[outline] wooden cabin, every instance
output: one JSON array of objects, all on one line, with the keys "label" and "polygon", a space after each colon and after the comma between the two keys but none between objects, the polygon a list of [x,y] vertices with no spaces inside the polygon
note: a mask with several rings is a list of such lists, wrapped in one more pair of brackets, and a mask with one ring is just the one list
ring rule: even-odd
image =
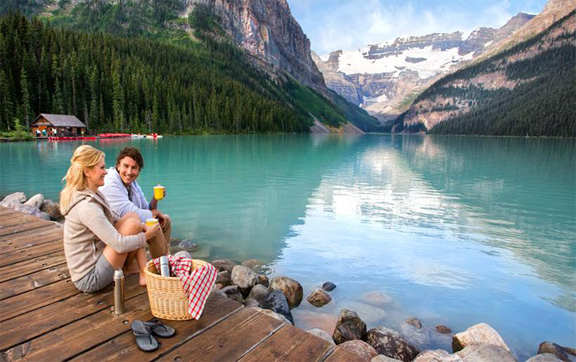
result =
[{"label": "wooden cabin", "polygon": [[36,136],[38,135],[37,131],[40,131],[39,137],[58,136],[78,136],[87,134],[87,126],[76,117],[72,115],[46,114],[42,112],[35,120],[30,127],[30,131]]}]

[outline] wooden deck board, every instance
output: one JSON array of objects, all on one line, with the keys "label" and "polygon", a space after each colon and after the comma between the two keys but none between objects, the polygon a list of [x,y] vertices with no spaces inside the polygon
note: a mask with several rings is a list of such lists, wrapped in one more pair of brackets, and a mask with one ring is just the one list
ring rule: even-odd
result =
[{"label": "wooden deck board", "polygon": [[119,360],[134,361],[167,360],[221,361],[292,360],[312,361],[317,360],[343,361],[355,356],[342,352],[332,353],[333,349],[327,342],[257,311],[243,306],[217,293],[212,293],[208,299],[203,315],[198,321],[163,321],[177,330],[177,335],[168,339],[158,339],[161,344],[157,351],[146,353],[137,348],[130,326],[134,319],[152,320],[146,289],[138,286],[138,275],[128,276],[125,284],[126,312],[120,316],[114,315],[112,285],[100,292],[91,294],[79,292],[70,280],[63,249],[62,228],[52,223],[0,206],[0,292],[0,361],[28,360],[33,361],[67,360],[72,359],[86,361]]}]

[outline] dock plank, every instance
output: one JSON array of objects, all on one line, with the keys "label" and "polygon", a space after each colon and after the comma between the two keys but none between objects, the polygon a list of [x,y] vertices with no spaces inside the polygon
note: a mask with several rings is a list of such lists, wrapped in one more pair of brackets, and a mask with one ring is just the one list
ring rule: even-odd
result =
[{"label": "dock plank", "polygon": [[[108,309],[113,305],[113,293],[111,293],[112,288],[111,286],[100,292],[91,294],[89,293],[81,293],[60,301],[56,302],[4,321],[0,322],[0,352],[9,348],[27,341],[46,333],[86,317],[97,312]],[[127,299],[146,293],[146,289],[139,286],[137,281],[139,276],[133,275],[126,279],[126,283],[125,294]]]},{"label": "dock plank", "polygon": [[259,312],[253,308],[244,308],[239,311],[215,326],[196,336],[193,340],[189,341],[170,353],[160,358],[159,361],[172,361],[176,360],[189,361],[234,361],[240,358],[271,335],[284,326],[284,323]]},{"label": "dock plank", "polygon": [[29,274],[61,264],[66,261],[63,250],[58,251],[47,255],[40,256],[22,261],[17,263],[2,267],[0,267],[0,282],[2,282]]},{"label": "dock plank", "polygon": [[18,233],[51,225],[51,222],[39,219],[34,220],[36,221],[31,221],[10,226],[4,228],[0,228],[0,237],[12,234],[16,234]]},{"label": "dock plank", "polygon": [[243,362],[278,361],[313,361],[322,360],[332,352],[334,348],[332,344],[320,338],[295,327],[291,325],[286,325],[260,344],[246,355],[238,361]]},{"label": "dock plank", "polygon": [[[158,339],[162,344],[158,350],[148,353],[140,351],[135,342],[133,334],[129,332],[117,337],[78,357],[78,360],[87,361],[116,361],[120,359],[124,361],[134,361],[151,360],[176,348],[193,338],[198,334],[206,330],[244,308],[242,305],[216,293],[211,293],[208,299],[204,312],[199,320],[177,321],[164,320],[164,323],[176,329],[177,333],[174,337],[167,339]],[[142,320],[148,320],[153,317],[148,310],[148,313],[140,318]]]},{"label": "dock plank", "polygon": [[0,237],[0,245],[4,245],[8,242],[17,242],[22,239],[28,238],[35,235],[42,234],[46,232],[50,232],[54,230],[63,230],[63,228],[56,225],[55,223],[51,225],[47,225],[43,227],[35,229],[28,230],[17,234],[11,234]]},{"label": "dock plank", "polygon": [[63,236],[62,230],[57,228],[55,229],[47,229],[35,234],[11,240],[8,240],[0,244],[0,255],[8,253],[15,251],[25,249],[34,246],[44,244],[51,242],[56,242],[62,240]]},{"label": "dock plank", "polygon": [[3,282],[0,283],[0,301],[7,298],[27,292],[70,277],[67,265],[64,261],[61,264],[26,275]]},{"label": "dock plank", "polygon": [[4,254],[0,254],[0,267],[9,265],[40,256],[63,250],[63,244],[61,240],[56,242],[42,244],[30,247],[24,249],[14,250],[10,252]]}]

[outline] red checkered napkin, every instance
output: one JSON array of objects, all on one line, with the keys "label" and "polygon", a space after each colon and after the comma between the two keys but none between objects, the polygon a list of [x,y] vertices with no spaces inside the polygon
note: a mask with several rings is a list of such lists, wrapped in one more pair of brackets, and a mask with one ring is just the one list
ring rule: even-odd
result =
[{"label": "red checkered napkin", "polygon": [[[194,319],[198,320],[202,313],[207,299],[215,282],[217,275],[216,269],[209,263],[197,269],[190,273],[191,267],[193,263],[191,258],[176,257],[169,255],[168,258],[172,275],[179,277],[183,287],[184,292],[188,299],[188,312]],[[157,270],[160,270],[160,259],[158,258],[153,260]]]}]

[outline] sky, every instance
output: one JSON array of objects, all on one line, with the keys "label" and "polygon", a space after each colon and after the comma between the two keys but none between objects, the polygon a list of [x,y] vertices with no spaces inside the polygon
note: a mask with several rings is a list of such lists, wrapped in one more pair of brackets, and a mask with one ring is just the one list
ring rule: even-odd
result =
[{"label": "sky", "polygon": [[311,42],[311,49],[321,56],[336,50],[354,50],[368,45],[396,39],[396,37],[458,31],[468,33],[481,26],[497,28],[502,26],[512,17],[520,12],[539,14],[546,4],[547,0],[287,0],[293,16],[299,23]]}]

